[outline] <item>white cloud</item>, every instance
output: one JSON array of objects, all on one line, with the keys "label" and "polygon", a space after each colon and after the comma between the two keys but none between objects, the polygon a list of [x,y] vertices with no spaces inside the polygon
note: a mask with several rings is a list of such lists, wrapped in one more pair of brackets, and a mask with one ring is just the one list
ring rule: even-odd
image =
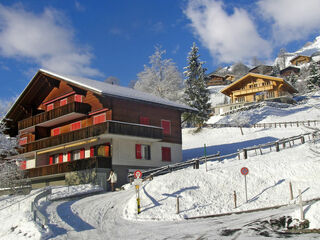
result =
[{"label": "white cloud", "polygon": [[21,6],[7,7],[0,4],[0,54],[5,57],[26,60],[30,60],[44,68],[61,73],[67,74],[87,76],[102,76],[99,70],[90,67],[92,55],[88,49],[80,46],[74,42],[74,34],[72,29],[68,24],[68,20],[59,12],[53,9],[45,9],[43,13],[39,15],[26,11]]},{"label": "white cloud", "polygon": [[257,56],[260,58],[268,58],[270,55],[272,50],[270,44],[258,34],[255,24],[244,9],[238,8],[234,8],[234,12],[230,15],[223,9],[223,4],[221,1],[213,0],[189,0],[187,7],[184,12],[191,21],[191,25],[196,35],[200,37],[202,44],[208,48],[213,58],[218,60],[220,62],[231,62],[242,61],[246,62],[250,61],[252,57]]},{"label": "white cloud", "polygon": [[273,37],[278,43],[282,44],[297,40],[303,39],[307,37],[312,33],[320,30],[320,1],[318,0],[259,0],[258,5],[260,14],[266,19],[272,20]]}]

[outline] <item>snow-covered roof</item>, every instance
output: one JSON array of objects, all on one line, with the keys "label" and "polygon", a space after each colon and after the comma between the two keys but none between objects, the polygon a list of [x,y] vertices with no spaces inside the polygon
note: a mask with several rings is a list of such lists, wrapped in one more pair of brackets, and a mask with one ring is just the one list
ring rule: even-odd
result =
[{"label": "snow-covered roof", "polygon": [[64,75],[59,74],[48,71],[49,70],[40,69],[37,73],[41,72],[63,80],[70,83],[74,85],[78,85],[79,87],[83,87],[94,92],[98,94],[105,95],[122,98],[136,100],[145,102],[154,103],[179,109],[185,111],[198,111],[193,108],[186,105],[167,100],[147,93],[142,92],[129,88],[111,84],[100,81],[85,78],[81,77]]}]

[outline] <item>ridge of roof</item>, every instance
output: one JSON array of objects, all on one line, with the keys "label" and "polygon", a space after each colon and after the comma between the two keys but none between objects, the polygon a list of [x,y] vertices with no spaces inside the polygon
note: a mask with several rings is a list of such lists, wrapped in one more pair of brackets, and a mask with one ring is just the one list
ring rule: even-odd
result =
[{"label": "ridge of roof", "polygon": [[98,94],[136,100],[168,106],[175,108],[188,110],[191,111],[197,111],[196,109],[191,107],[184,104],[178,103],[156,96],[152,95],[148,93],[142,92],[126,87],[111,84],[96,80],[75,76],[71,76],[54,73],[47,70],[41,69],[37,72],[41,72],[64,80],[70,83],[86,88],[95,92]]}]

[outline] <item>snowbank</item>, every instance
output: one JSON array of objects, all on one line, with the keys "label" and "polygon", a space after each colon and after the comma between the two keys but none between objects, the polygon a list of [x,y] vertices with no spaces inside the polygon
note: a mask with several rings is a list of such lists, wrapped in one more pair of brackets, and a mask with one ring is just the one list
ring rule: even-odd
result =
[{"label": "snowbank", "polygon": [[[303,193],[303,200],[308,200],[319,197],[320,188],[319,181],[320,162],[310,149],[308,144],[307,144],[288,149],[283,150],[278,153],[274,152],[266,153],[270,150],[266,150],[262,156],[252,156],[247,160],[231,159],[220,162],[212,162],[208,163],[208,172],[206,172],[203,164],[198,171],[191,168],[181,170],[162,176],[157,177],[152,181],[144,184],[140,192],[142,213],[139,215],[136,214],[136,197],[133,195],[124,211],[124,217],[128,219],[149,220],[176,220],[184,218],[212,214],[216,214],[247,210],[273,206],[283,204],[295,203],[298,199],[298,189],[301,189]],[[248,192],[248,202],[245,201],[244,184],[244,178],[241,174],[240,169],[245,166],[249,168],[249,175],[247,176]],[[294,201],[290,201],[289,186],[289,182],[293,183]],[[310,221],[313,220],[312,226],[319,227],[320,223],[316,218],[316,216],[310,215]],[[176,214],[176,197],[180,196],[180,214]],[[238,207],[234,210],[233,194],[235,190],[237,194],[237,203]]]}]

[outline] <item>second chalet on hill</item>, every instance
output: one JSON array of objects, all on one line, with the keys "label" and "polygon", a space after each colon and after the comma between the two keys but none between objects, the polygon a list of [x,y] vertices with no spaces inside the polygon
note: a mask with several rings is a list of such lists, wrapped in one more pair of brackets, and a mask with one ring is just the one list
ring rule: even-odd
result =
[{"label": "second chalet on hill", "polygon": [[128,172],[138,169],[151,168],[182,161],[181,114],[186,111],[196,111],[193,108],[131,89],[102,82],[78,77],[67,77],[44,70],[39,70],[8,112],[5,118],[12,120],[7,122],[9,128],[8,133],[12,136],[18,136],[21,147],[20,154],[25,160],[21,166],[30,180],[34,188],[51,185],[75,184],[89,182],[94,182],[106,187],[106,179],[109,169],[113,168],[117,172],[119,185],[127,182]]},{"label": "second chalet on hill", "polygon": [[289,103],[293,102],[292,98],[293,94],[298,92],[295,88],[282,78],[253,73],[248,73],[248,74],[239,79],[221,90],[221,94],[222,93],[226,95],[230,98],[230,104],[227,104],[214,107],[213,111],[215,115],[220,115],[230,111],[256,102],[263,101],[272,101]]}]

